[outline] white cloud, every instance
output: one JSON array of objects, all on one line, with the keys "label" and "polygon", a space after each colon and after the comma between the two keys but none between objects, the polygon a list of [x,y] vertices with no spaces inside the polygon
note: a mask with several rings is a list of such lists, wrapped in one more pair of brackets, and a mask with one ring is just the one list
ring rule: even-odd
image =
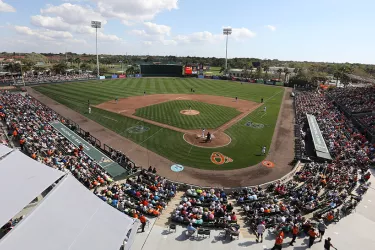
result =
[{"label": "white cloud", "polygon": [[144,46],[145,45],[150,46],[154,43],[151,41],[143,41]]},{"label": "white cloud", "polygon": [[162,43],[162,44],[167,46],[172,45],[177,45],[178,44],[177,41],[170,39],[166,40],[162,39],[161,41],[160,39],[160,43]]},{"label": "white cloud", "polygon": [[165,35],[169,36],[171,31],[171,27],[165,25],[161,25],[150,22],[144,22],[145,29],[148,34],[153,35]]},{"label": "white cloud", "polygon": [[97,3],[98,10],[103,16],[111,18],[118,18],[122,20],[131,21],[144,21],[154,19],[155,15],[163,11],[177,9],[178,7],[178,0],[91,0]]},{"label": "white cloud", "polygon": [[185,35],[177,35],[174,39],[182,43],[214,43],[219,41],[223,39],[224,37],[221,35],[212,33],[207,31],[202,31],[204,32],[195,32],[191,34]]},{"label": "white cloud", "polygon": [[67,23],[60,17],[51,17],[45,16],[38,15],[34,16],[31,16],[31,24],[35,25],[36,26],[45,28],[50,29],[64,31],[69,30],[71,26]]},{"label": "white cloud", "polygon": [[101,21],[103,25],[107,23],[106,19],[102,15],[91,8],[92,7],[86,6],[84,7],[80,5],[68,3],[65,3],[58,6],[48,5],[46,9],[41,9],[41,13],[44,14],[55,15],[61,18],[65,22],[72,25],[91,25],[91,21]]},{"label": "white cloud", "polygon": [[121,41],[122,39],[115,35],[104,34],[104,33],[98,31],[98,40],[101,41],[113,41],[111,42]]},{"label": "white cloud", "polygon": [[145,30],[133,30],[129,31],[129,33],[134,35],[139,36],[147,37],[150,35],[148,34],[147,34]]},{"label": "white cloud", "polygon": [[267,28],[272,31],[275,31],[276,29],[276,27],[272,25],[266,25],[266,29]]},{"label": "white cloud", "polygon": [[235,40],[244,40],[252,38],[256,36],[256,34],[248,29],[246,28],[233,28],[232,31],[232,36],[233,36]]},{"label": "white cloud", "polygon": [[64,39],[69,39],[73,38],[73,35],[70,33],[65,31],[61,31],[47,30],[48,29],[42,30],[32,30],[31,28],[24,26],[14,26],[14,28],[18,34],[24,35],[31,36],[44,40]]},{"label": "white cloud", "polygon": [[6,3],[2,0],[0,0],[0,12],[16,12],[16,9],[12,6],[11,5]]}]

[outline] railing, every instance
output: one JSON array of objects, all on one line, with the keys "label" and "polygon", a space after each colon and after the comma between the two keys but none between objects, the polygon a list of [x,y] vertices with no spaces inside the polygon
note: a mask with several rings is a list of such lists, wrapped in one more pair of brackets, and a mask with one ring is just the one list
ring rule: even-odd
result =
[{"label": "railing", "polygon": [[[298,169],[298,168],[301,163],[302,162],[298,161],[293,168],[291,172],[288,173],[282,177],[278,179],[261,184],[252,186],[243,186],[230,188],[222,187],[208,187],[195,185],[191,185],[186,183],[183,183],[166,179],[167,182],[172,183],[176,185],[180,191],[185,191],[188,189],[213,189],[211,188],[217,189],[221,189],[225,191],[226,192],[230,192],[246,188],[253,188],[260,187],[262,188],[267,187],[272,184],[283,182],[284,182],[292,178]],[[150,173],[149,174],[156,176],[156,174]]]}]

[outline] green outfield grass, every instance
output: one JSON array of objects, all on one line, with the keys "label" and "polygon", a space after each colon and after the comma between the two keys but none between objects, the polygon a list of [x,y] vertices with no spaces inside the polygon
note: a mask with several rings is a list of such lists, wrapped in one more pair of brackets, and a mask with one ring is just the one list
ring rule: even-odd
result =
[{"label": "green outfield grass", "polygon": [[[242,113],[234,108],[233,108],[188,100],[177,100],[175,101],[169,101],[164,103],[148,106],[143,108],[137,109],[135,115],[144,118],[184,129],[199,129],[206,128],[208,129],[217,128]],[[198,110],[201,114],[192,116],[184,115],[179,112],[182,110],[188,110],[190,106],[192,110]]]},{"label": "green outfield grass", "polygon": [[[179,164],[204,169],[215,169],[219,170],[243,168],[260,162],[265,158],[259,155],[262,146],[269,148],[279,111],[284,89],[279,87],[251,84],[242,84],[238,82],[195,79],[153,78],[135,78],[137,79],[114,80],[83,82],[39,86],[34,88],[62,104],[78,112],[129,139]],[[113,113],[95,108],[92,109],[92,114],[87,113],[87,99],[92,104],[97,104],[111,100],[117,97],[121,98],[140,95],[145,91],[149,94],[184,93],[190,93],[191,88],[195,89],[197,94],[205,94],[232,97],[237,96],[241,99],[259,102],[263,96],[268,112],[263,112],[261,107],[227,130],[225,132],[232,138],[232,142],[228,146],[216,149],[199,148],[187,144],[183,139],[182,133],[163,128]],[[233,162],[218,166],[210,162],[211,152],[219,152],[233,159]],[[147,132],[140,134],[129,134],[126,129],[136,125],[142,125],[151,128]],[[249,121],[264,124],[264,128],[260,129],[244,126]]]}]

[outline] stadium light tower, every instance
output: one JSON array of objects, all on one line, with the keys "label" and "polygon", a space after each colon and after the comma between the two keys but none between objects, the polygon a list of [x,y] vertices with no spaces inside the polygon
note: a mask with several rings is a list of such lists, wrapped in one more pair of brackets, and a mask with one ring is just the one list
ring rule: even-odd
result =
[{"label": "stadium light tower", "polygon": [[228,39],[229,35],[233,34],[232,33],[232,28],[230,27],[225,27],[227,28],[223,28],[223,34],[226,35],[226,51],[225,66],[225,71],[227,74],[227,53],[228,43]]},{"label": "stadium light tower", "polygon": [[96,29],[96,49],[97,65],[97,75],[98,79],[100,77],[99,66],[98,50],[97,35],[97,31],[100,27],[101,29],[101,22],[97,21],[91,21],[91,27]]}]

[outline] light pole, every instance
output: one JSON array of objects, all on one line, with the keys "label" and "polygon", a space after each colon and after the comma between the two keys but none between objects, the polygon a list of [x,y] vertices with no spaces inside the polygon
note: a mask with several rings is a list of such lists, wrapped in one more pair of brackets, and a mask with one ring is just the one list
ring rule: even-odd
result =
[{"label": "light pole", "polygon": [[223,28],[223,34],[226,35],[226,51],[225,66],[225,71],[227,74],[227,55],[228,41],[229,34],[230,36],[232,33],[232,28],[230,27],[226,27],[228,28]]},{"label": "light pole", "polygon": [[98,79],[100,77],[99,66],[98,48],[97,39],[97,31],[100,27],[101,29],[101,22],[97,21],[91,21],[91,27],[96,29],[96,49],[97,65],[97,75]]}]

